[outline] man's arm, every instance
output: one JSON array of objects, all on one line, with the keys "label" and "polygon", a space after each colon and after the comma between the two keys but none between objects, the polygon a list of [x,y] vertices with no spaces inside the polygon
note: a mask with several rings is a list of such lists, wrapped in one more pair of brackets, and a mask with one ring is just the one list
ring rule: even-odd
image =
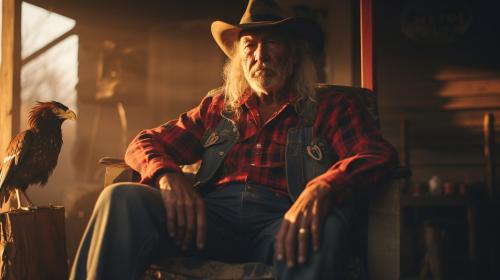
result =
[{"label": "man's arm", "polygon": [[141,183],[154,185],[154,179],[161,173],[182,173],[179,165],[191,164],[202,158],[203,147],[200,142],[205,130],[206,125],[210,123],[210,114],[207,112],[210,107],[212,99],[211,97],[204,98],[200,105],[189,111],[181,115],[178,119],[170,121],[158,127],[140,132],[133,140],[128,147],[125,154],[125,160],[127,164],[140,173],[141,177]]},{"label": "man's arm", "polygon": [[185,250],[190,246],[193,235],[199,248],[204,248],[205,232],[205,213],[203,200],[193,187],[192,183],[182,172],[178,165],[193,163],[200,159],[203,151],[201,140],[206,127],[217,121],[217,106],[212,106],[212,97],[206,97],[199,106],[182,115],[177,119],[156,128],[142,131],[132,142],[127,149],[125,157],[126,163],[141,173],[141,182],[157,187],[160,191],[166,210],[166,217],[167,229],[171,238],[174,238],[178,246]]},{"label": "man's arm", "polygon": [[311,180],[286,214],[276,237],[275,248],[276,258],[281,261],[286,261],[289,267],[293,267],[297,263],[302,264],[306,262],[308,248],[310,239],[315,252],[319,249],[322,225],[332,203],[341,200],[347,190],[357,185],[376,184],[396,166],[397,162],[396,152],[389,143],[382,138],[377,124],[361,106],[354,100],[337,94],[337,99],[330,102],[322,102],[319,106],[327,106],[320,109],[316,120],[320,126],[326,127],[326,138],[338,156],[338,161],[323,174]]},{"label": "man's arm", "polygon": [[333,196],[341,199],[344,193],[350,191],[349,188],[360,186],[375,186],[395,168],[398,163],[397,154],[395,150],[382,136],[377,122],[372,118],[361,104],[354,99],[347,96],[340,96],[335,103],[327,106],[331,106],[331,110],[323,110],[323,112],[332,112],[325,115],[326,127],[326,138],[338,157],[337,162],[330,167],[325,173],[315,178],[308,183],[306,187],[312,184],[320,182],[327,184],[331,186]]}]

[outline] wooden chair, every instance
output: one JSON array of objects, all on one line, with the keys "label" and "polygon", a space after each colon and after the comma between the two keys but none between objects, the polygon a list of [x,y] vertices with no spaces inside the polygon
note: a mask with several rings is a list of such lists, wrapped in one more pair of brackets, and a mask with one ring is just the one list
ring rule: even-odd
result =
[{"label": "wooden chair", "polygon": [[[347,279],[367,279],[378,280],[376,279],[391,280],[400,278],[400,238],[401,226],[400,203],[400,194],[404,184],[404,179],[409,177],[409,170],[402,168],[396,171],[391,179],[370,196],[367,205],[366,227],[363,231],[358,250],[364,251],[361,258],[350,258],[346,269]],[[228,264],[216,261],[181,257],[171,257],[151,265],[144,275],[144,279],[151,280],[180,279],[273,279],[271,267],[261,263]],[[100,163],[106,167],[104,186],[119,182],[134,181],[139,180],[139,175],[127,166],[122,159],[110,158],[101,158]]]}]

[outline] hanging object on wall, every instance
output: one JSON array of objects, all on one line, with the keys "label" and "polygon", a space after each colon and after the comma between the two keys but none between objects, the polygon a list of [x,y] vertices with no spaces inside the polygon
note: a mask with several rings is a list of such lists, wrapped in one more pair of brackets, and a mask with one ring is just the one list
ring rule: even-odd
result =
[{"label": "hanging object on wall", "polygon": [[95,95],[95,100],[113,105],[117,102],[132,103],[140,103],[144,101],[144,95],[146,87],[147,67],[146,51],[140,46],[112,40],[104,40],[97,64],[97,77],[96,81],[97,89]]},{"label": "hanging object on wall", "polygon": [[470,11],[467,6],[465,1],[455,1],[451,0],[439,1],[428,1],[409,1],[402,11],[400,20],[401,30],[407,38],[420,43],[435,44],[439,44],[453,42],[469,30],[472,20]]}]

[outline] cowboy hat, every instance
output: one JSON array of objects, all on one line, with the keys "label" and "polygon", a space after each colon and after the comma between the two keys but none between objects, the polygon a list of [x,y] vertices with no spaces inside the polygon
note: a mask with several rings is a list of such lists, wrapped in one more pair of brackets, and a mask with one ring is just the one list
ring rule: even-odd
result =
[{"label": "cowboy hat", "polygon": [[304,40],[309,43],[311,51],[317,52],[321,52],[323,45],[323,33],[319,24],[314,21],[307,18],[299,17],[286,17],[278,5],[273,0],[249,0],[247,7],[239,23],[235,25],[220,21],[213,22],[211,26],[211,32],[216,42],[225,54],[231,59],[233,55],[232,50],[235,42],[239,39],[240,32],[244,30],[251,30],[265,28],[277,28],[289,30],[297,37]]}]

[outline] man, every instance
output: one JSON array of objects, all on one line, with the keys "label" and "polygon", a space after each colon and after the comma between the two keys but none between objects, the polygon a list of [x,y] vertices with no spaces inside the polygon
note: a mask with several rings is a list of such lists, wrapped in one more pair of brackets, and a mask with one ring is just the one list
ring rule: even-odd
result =
[{"label": "man", "polygon": [[[347,195],[356,186],[377,184],[396,164],[396,156],[392,147],[382,139],[375,120],[367,113],[358,99],[327,86],[317,87],[311,53],[319,51],[322,43],[321,31],[317,24],[306,19],[281,17],[279,8],[273,1],[251,0],[238,26],[218,21],[212,24],[212,33],[217,43],[230,59],[224,70],[225,82],[223,87],[213,91],[203,99],[198,107],[159,127],[141,132],[127,148],[126,162],[141,174],[141,183],[116,184],[105,189],[98,200],[75,261],[71,278],[114,279],[137,279],[152,260],[165,255],[186,254],[232,262],[257,261],[273,265],[276,279],[334,279],[340,274],[345,256],[345,241],[352,218],[352,210],[347,202]],[[194,184],[182,172],[178,165],[192,164],[198,160],[202,162]]]}]

